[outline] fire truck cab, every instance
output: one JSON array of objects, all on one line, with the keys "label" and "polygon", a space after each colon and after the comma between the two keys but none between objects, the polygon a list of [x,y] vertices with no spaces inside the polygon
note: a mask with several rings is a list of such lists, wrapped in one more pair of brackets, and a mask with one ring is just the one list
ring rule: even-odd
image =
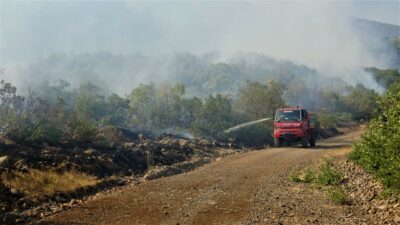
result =
[{"label": "fire truck cab", "polygon": [[305,148],[310,146],[313,147],[316,145],[317,134],[316,129],[316,115],[309,112],[305,109],[300,107],[294,107],[290,108],[281,108],[276,110],[274,121],[274,141],[276,147],[280,147],[283,145],[289,146],[293,143],[301,143],[301,146]]}]

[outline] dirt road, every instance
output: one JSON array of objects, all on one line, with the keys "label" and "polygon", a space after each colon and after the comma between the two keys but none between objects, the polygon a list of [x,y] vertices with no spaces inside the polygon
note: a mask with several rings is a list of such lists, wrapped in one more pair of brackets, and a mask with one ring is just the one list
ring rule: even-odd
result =
[{"label": "dirt road", "polygon": [[362,224],[369,221],[356,207],[334,205],[321,190],[309,188],[303,188],[301,184],[293,183],[287,179],[290,168],[304,165],[317,161],[326,154],[334,154],[348,151],[352,141],[358,138],[360,132],[352,132],[347,135],[339,137],[320,143],[317,148],[304,149],[296,147],[286,148],[274,148],[227,156],[191,172],[174,176],[146,182],[126,189],[119,193],[115,193],[89,201],[82,205],[55,215],[41,222],[41,224],[314,224]]}]

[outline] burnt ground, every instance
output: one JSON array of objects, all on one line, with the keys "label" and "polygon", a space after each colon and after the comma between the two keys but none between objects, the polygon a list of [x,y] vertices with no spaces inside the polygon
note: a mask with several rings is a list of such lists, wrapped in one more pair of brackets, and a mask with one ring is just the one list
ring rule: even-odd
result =
[{"label": "burnt ground", "polygon": [[316,148],[304,149],[296,147],[286,148],[274,148],[230,155],[216,160],[191,172],[144,182],[137,185],[127,187],[119,191],[100,195],[86,202],[81,205],[39,221],[39,224],[174,224],[377,224],[381,223],[380,218],[369,213],[357,204],[343,205],[336,205],[330,201],[325,192],[319,189],[310,187],[305,184],[294,183],[287,178],[292,167],[302,167],[314,164],[327,155],[337,155],[342,156],[351,150],[351,143],[359,138],[361,131],[333,138],[321,143]]},{"label": "burnt ground", "polygon": [[145,179],[155,179],[159,177],[177,174],[187,171],[209,162],[216,157],[236,152],[247,151],[232,143],[202,139],[189,139],[175,135],[165,134],[149,138],[137,138],[119,134],[116,142],[109,146],[98,146],[91,144],[74,145],[70,143],[63,143],[58,146],[38,145],[22,145],[15,143],[8,139],[0,136],[0,178],[11,177],[16,173],[24,173],[34,169],[43,171],[52,170],[60,172],[67,171],[77,171],[96,176],[101,182],[97,185],[89,187],[84,187],[64,193],[34,197],[27,196],[12,187],[7,186],[0,181],[0,224],[22,224],[74,206],[96,193],[106,190],[111,191],[115,187],[127,184],[136,183],[145,175]]}]

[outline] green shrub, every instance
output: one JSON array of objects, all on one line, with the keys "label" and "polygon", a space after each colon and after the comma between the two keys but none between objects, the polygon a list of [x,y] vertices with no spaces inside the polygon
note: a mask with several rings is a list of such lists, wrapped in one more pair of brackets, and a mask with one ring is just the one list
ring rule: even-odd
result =
[{"label": "green shrub", "polygon": [[294,182],[300,182],[304,181],[300,178],[300,172],[298,170],[294,169],[289,173],[288,177],[289,179],[290,180]]},{"label": "green shrub", "polygon": [[315,181],[316,177],[316,175],[314,171],[308,168],[305,172],[304,175],[304,177],[303,182],[307,183],[311,183]]},{"label": "green shrub", "polygon": [[29,120],[25,119],[18,118],[12,125],[6,133],[7,137],[14,141],[18,143],[29,143],[34,129],[34,126]]},{"label": "green shrub", "polygon": [[97,133],[94,140],[98,147],[103,147],[105,148],[112,147],[114,143],[116,143],[121,142],[122,138],[120,136],[118,130],[111,126],[107,126],[97,129]]},{"label": "green shrub", "polygon": [[342,188],[338,187],[334,187],[328,190],[328,195],[332,202],[336,204],[342,204],[342,205],[347,203],[348,201],[347,195],[346,194]]},{"label": "green shrub", "polygon": [[378,194],[377,199],[381,199],[380,200],[389,198],[390,197],[394,197],[399,203],[400,201],[400,190],[398,189],[387,188],[385,189]]},{"label": "green shrub", "polygon": [[389,93],[380,103],[380,107],[382,111],[381,115],[370,122],[367,132],[362,137],[362,141],[354,146],[354,151],[350,154],[350,158],[362,166],[368,171],[376,175],[387,188],[391,188],[396,190],[400,190],[400,93],[395,94]]},{"label": "green shrub", "polygon": [[63,131],[56,126],[51,120],[44,119],[40,119],[36,121],[31,121],[30,119],[22,118],[18,118],[16,122],[12,126],[7,133],[7,136],[18,143],[30,144],[33,143],[41,143],[45,142],[51,144],[55,144],[59,142],[63,136]]},{"label": "green shrub", "polygon": [[75,119],[72,124],[73,134],[72,139],[76,142],[82,143],[91,141],[95,138],[96,134],[96,129],[93,124],[86,120],[82,119]]},{"label": "green shrub", "polygon": [[46,142],[51,144],[55,144],[59,142],[63,136],[63,132],[51,121],[43,120],[41,120],[36,123],[34,128],[29,138],[31,142],[36,143],[41,143]]},{"label": "green shrub", "polygon": [[308,169],[303,173],[302,173],[298,170],[293,169],[289,174],[288,179],[294,182],[296,182],[311,183],[315,181],[316,177],[316,175],[314,171],[310,169]]},{"label": "green shrub", "polygon": [[325,114],[319,114],[318,117],[319,125],[320,127],[325,129],[336,128],[336,120],[333,114],[327,113],[323,113]]},{"label": "green shrub", "polygon": [[316,177],[316,179],[317,183],[325,185],[336,185],[340,184],[341,180],[343,179],[343,175],[339,172],[333,169],[333,164],[332,160],[325,160],[325,162],[319,167],[319,171]]}]

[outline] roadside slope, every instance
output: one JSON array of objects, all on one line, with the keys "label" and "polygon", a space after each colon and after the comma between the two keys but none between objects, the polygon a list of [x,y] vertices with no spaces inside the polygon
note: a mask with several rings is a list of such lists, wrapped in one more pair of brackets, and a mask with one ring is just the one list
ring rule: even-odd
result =
[{"label": "roadside slope", "polygon": [[329,201],[325,194],[318,190],[300,188],[286,179],[288,172],[293,166],[301,166],[319,159],[327,153],[348,151],[353,140],[359,138],[360,132],[352,132],[347,135],[335,138],[323,143],[318,147],[310,149],[293,148],[268,149],[233,155],[226,157],[204,166],[192,172],[150,181],[128,188],[121,192],[111,194],[87,202],[83,205],[55,215],[39,223],[42,224],[286,224],[290,223],[343,224],[360,224],[371,220],[358,209],[351,206],[336,206]]}]

